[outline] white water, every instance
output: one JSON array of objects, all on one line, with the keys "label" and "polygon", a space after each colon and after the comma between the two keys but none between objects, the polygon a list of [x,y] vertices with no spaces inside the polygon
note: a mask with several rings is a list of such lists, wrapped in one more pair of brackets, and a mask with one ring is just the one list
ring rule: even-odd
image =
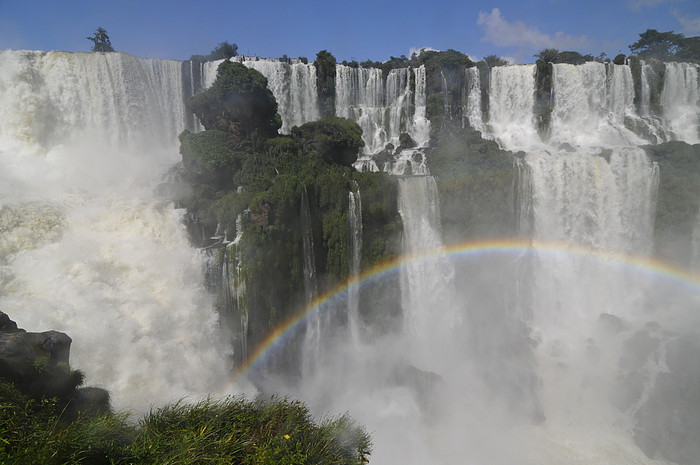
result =
[{"label": "white water", "polygon": [[480,76],[478,67],[473,67],[465,69],[465,81],[466,87],[463,91],[463,101],[464,103],[462,112],[463,118],[463,128],[467,124],[476,130],[480,131],[484,131],[484,126],[481,107],[482,101]]},{"label": "white water", "polygon": [[0,53],[0,202],[0,308],[28,331],[60,330],[72,336],[71,364],[86,374],[86,384],[109,388],[114,407],[146,410],[153,404],[190,395],[203,395],[226,376],[228,348],[219,342],[217,319],[209,296],[203,290],[203,256],[189,246],[179,212],[153,197],[153,189],[168,166],[179,160],[176,135],[185,127],[180,62],[140,59],[121,53],[7,52]]},{"label": "white water", "polygon": [[691,144],[700,143],[700,86],[699,75],[700,65],[688,63],[667,63],[663,89],[661,97],[661,103],[663,110],[663,122],[669,139],[686,141]]},{"label": "white water", "polygon": [[[350,236],[350,260],[349,279],[356,279],[360,276],[361,266],[362,238],[362,206],[360,190],[358,186],[354,186],[356,190],[350,190],[348,194],[348,217]],[[359,313],[359,283],[353,280],[348,287],[348,323],[350,330],[350,335],[353,342],[359,347],[360,342],[360,326],[361,328]]]},{"label": "white water", "polygon": [[[455,271],[449,259],[443,254],[439,253],[426,259],[406,262],[402,267],[401,273],[402,291],[402,305],[407,332],[418,337],[426,336],[434,341],[439,339],[439,332],[455,326],[460,322],[461,317],[457,311],[451,287],[453,283]],[[398,206],[404,225],[403,249],[402,254],[406,257],[418,257],[427,252],[435,253],[443,247],[441,234],[439,200],[436,182],[432,176],[400,177]]]},{"label": "white water", "polygon": [[[260,59],[253,60],[240,56],[231,58],[259,72],[268,79],[268,87],[273,94],[278,104],[278,111],[282,119],[282,126],[279,131],[282,134],[289,134],[292,127],[320,119],[316,81],[316,70],[314,64],[295,63],[291,64],[276,60]],[[204,62],[202,77],[204,89],[210,87],[216,79],[217,68],[223,60]]]},{"label": "white water", "polygon": [[490,94],[490,112],[487,133],[503,146],[509,149],[528,145],[539,140],[533,114],[534,104],[534,65],[521,65],[517,66],[504,66],[491,68]]},{"label": "white water", "polygon": [[[647,253],[657,170],[636,147],[627,145],[624,118],[631,116],[628,72],[612,70],[602,95],[585,89],[601,75],[596,67],[586,65],[558,73],[553,141],[567,142],[565,134],[581,123],[590,136],[570,143],[573,152],[538,138],[532,116],[532,67],[505,67],[492,77],[490,135],[509,149],[529,151],[524,160],[536,250],[532,265],[534,292],[531,309],[512,309],[491,295],[509,294],[515,281],[511,272],[525,257],[509,255],[502,270],[482,256],[455,272],[454,264],[440,254],[402,268],[404,327],[356,347],[338,339],[323,347],[325,355],[309,366],[298,392],[321,414],[349,411],[374,435],[376,450],[372,463],[577,464],[652,464],[630,440],[632,414],[649,394],[650,381],[628,412],[615,411],[607,401],[618,374],[621,340],[649,322],[660,321],[664,332],[697,327],[697,322],[682,312],[689,302],[675,287],[610,258],[614,252]],[[211,300],[201,288],[203,258],[188,246],[178,212],[154,199],[151,193],[159,173],[178,158],[174,136],[184,125],[181,104],[176,98],[180,71],[173,61],[141,60],[121,54],[55,54],[4,52],[0,57],[0,247],[0,307],[28,330],[60,329],[74,337],[72,364],[86,372],[88,384],[100,384],[112,391],[116,405],[142,408],[186,395],[215,391],[227,370],[228,347],[220,341]],[[441,245],[434,179],[427,177],[400,179],[401,212],[406,226],[405,253],[420,255]],[[509,390],[535,372],[545,420],[540,425],[513,409],[513,404],[533,402],[529,392],[510,395]],[[597,254],[572,255],[551,253],[541,243],[553,241],[594,249]],[[644,359],[641,370],[651,378],[666,368],[663,346]],[[622,320],[621,337],[600,329],[600,313],[612,313]],[[509,326],[532,328],[532,341],[512,346],[503,343],[524,336]],[[152,101],[166,117],[144,115],[143,101]],[[476,342],[486,345],[482,361],[472,354]],[[523,354],[534,357],[532,365],[516,363]],[[122,80],[98,80],[111,72]],[[421,105],[416,94],[413,125]],[[513,321],[501,328],[486,322]],[[398,74],[395,89],[405,89]],[[651,300],[649,290],[663,295]]]},{"label": "white water", "polygon": [[[659,283],[637,268],[620,263],[620,254],[644,257],[651,251],[658,169],[639,146],[649,143],[631,129],[641,122],[669,138],[693,142],[697,131],[686,123],[677,126],[690,129],[684,135],[672,125],[699,110],[694,98],[698,81],[688,80],[687,65],[672,66],[666,77],[662,100],[667,102],[661,123],[645,114],[646,120],[636,113],[631,72],[628,66],[588,63],[580,66],[554,64],[552,113],[549,138],[545,141],[538,135],[531,117],[533,80],[530,67],[494,68],[490,90],[491,113],[486,134],[506,149],[526,151],[521,183],[521,210],[532,213],[524,230],[531,230],[535,254],[526,270],[532,281],[530,317],[525,320],[530,327],[545,422],[535,430],[533,442],[538,463],[657,463],[645,457],[632,441],[635,411],[641,407],[652,389],[656,374],[665,370],[663,348],[653,353],[654,359],[642,360],[644,379],[641,394],[627,411],[621,411],[606,401],[627,390],[620,387],[623,339],[656,319],[665,330],[678,331],[697,330],[697,322],[689,311],[695,298],[681,290],[670,305]],[[628,326],[615,336],[605,330],[602,314],[613,315]],[[642,85],[642,112],[649,112],[648,82]],[[551,252],[551,243],[568,246],[573,252]],[[680,104],[681,96],[691,104]]]},{"label": "white water", "polygon": [[[362,129],[365,145],[362,155],[356,164],[357,170],[386,171],[396,174],[428,174],[422,149],[429,141],[430,124],[426,117],[426,80],[425,67],[394,69],[389,72],[384,84],[381,69],[369,68],[354,68],[343,65],[336,65],[336,115],[356,121]],[[401,133],[408,133],[419,148],[402,150],[395,159],[382,166],[377,166],[373,156],[384,150],[387,144],[392,144],[395,149],[399,147],[399,138]],[[411,86],[411,75],[415,78],[415,85]]]}]

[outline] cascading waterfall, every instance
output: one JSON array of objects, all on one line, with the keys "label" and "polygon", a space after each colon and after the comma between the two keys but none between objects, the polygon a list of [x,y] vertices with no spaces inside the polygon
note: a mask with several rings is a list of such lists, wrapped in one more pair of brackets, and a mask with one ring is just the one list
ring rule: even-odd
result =
[{"label": "cascading waterfall", "polygon": [[[461,318],[455,307],[451,288],[454,278],[454,269],[446,255],[434,252],[441,250],[443,246],[441,237],[439,204],[437,186],[432,175],[399,178],[399,210],[404,224],[403,255],[409,259],[402,267],[402,305],[408,333],[421,336],[432,330],[440,331],[456,325]],[[431,252],[431,257],[421,260],[411,260],[412,256],[416,258],[427,252]],[[434,308],[440,309],[440,314],[435,315]]]},{"label": "cascading waterfall", "polygon": [[482,118],[482,112],[481,108],[482,104],[480,75],[478,67],[470,67],[465,70],[465,87],[463,91],[462,127],[466,127],[468,125],[474,129],[483,132],[485,128]]},{"label": "cascading waterfall", "polygon": [[[520,236],[532,239],[532,251],[498,258],[498,267],[482,254],[458,266],[443,251],[436,181],[428,175],[398,178],[399,207],[404,226],[401,284],[404,326],[391,333],[360,339],[359,288],[348,288],[347,310],[351,341],[331,337],[333,323],[317,312],[307,317],[299,392],[317,412],[348,410],[375,435],[376,463],[452,463],[460,459],[477,463],[657,464],[631,442],[643,420],[666,425],[646,403],[681,410],[669,380],[698,329],[697,291],[682,291],[637,266],[651,249],[658,170],[640,147],[652,139],[698,142],[698,65],[667,63],[659,109],[654,106],[648,66],[643,63],[639,111],[635,108],[633,79],[628,65],[553,65],[551,126],[548,141],[540,138],[534,116],[534,65],[492,68],[488,119],[481,115],[481,87],[477,68],[467,69],[463,121],[509,150],[527,152],[518,162]],[[0,52],[0,283],[0,307],[25,328],[63,330],[74,338],[72,365],[84,371],[88,382],[109,388],[115,405],[145,410],[154,403],[215,391],[227,378],[231,354],[246,359],[248,312],[240,269],[240,224],[233,242],[226,244],[223,274],[240,341],[221,335],[212,297],[202,289],[205,254],[189,247],[179,211],[153,196],[153,187],[168,165],[178,161],[177,134],[189,124],[182,97],[212,84],[218,62],[188,67],[169,60],[142,60],[122,53]],[[336,67],[336,113],[357,121],[364,130],[366,168],[427,175],[421,148],[428,144],[425,68],[392,70],[384,80],[380,69]],[[265,74],[280,105],[285,130],[318,117],[314,65],[235,58]],[[318,298],[309,194],[303,191],[300,212],[303,227],[304,281],[307,303]],[[358,275],[362,243],[360,191],[349,192],[350,275]],[[396,153],[388,166],[377,167],[372,157],[391,143],[397,148],[401,132],[409,133],[419,147]],[[700,266],[700,211],[693,236],[695,268]],[[510,301],[521,285],[532,291],[520,308]]]},{"label": "cascading waterfall", "polygon": [[[312,220],[306,187],[302,190],[300,215],[302,230],[304,287],[306,302],[311,303],[318,294],[318,285],[316,279],[316,268],[312,222]],[[321,343],[325,330],[324,318],[318,312],[314,312],[306,322],[306,331],[303,346],[302,373],[309,374],[319,363],[321,351]]]},{"label": "cascading waterfall", "polygon": [[[361,197],[359,187],[355,185],[355,190],[350,190],[348,194],[348,217],[350,236],[350,262],[349,279],[353,280],[358,278],[360,274],[361,257],[362,247],[362,208]],[[360,344],[359,292],[359,282],[352,281],[348,288],[348,322],[351,339],[356,345]]]},{"label": "cascading waterfall", "polygon": [[[521,231],[531,235],[535,252],[531,265],[532,283],[530,329],[540,386],[539,394],[546,419],[540,430],[546,443],[535,448],[546,464],[565,454],[573,464],[634,457],[641,463],[649,463],[631,440],[644,442],[635,431],[636,412],[643,411],[650,396],[661,395],[654,390],[658,374],[663,371],[665,345],[671,342],[646,329],[656,317],[672,331],[683,331],[681,322],[689,318],[683,298],[677,299],[673,317],[668,316],[662,290],[650,294],[650,277],[631,267],[615,267],[617,254],[647,256],[651,250],[659,170],[642,149],[650,127],[660,134],[693,141],[694,132],[681,136],[671,130],[672,104],[666,106],[660,123],[649,115],[649,96],[641,95],[641,115],[636,114],[631,69],[625,65],[590,63],[579,65],[553,64],[551,125],[548,140],[544,141],[534,131],[530,118],[530,92],[514,76],[529,80],[530,74],[520,67],[495,68],[490,87],[491,117],[486,134],[510,150],[527,152],[519,166]],[[675,79],[672,74],[666,76],[664,90],[670,102],[678,92],[692,95],[698,85]],[[651,355],[630,355],[631,340],[647,336],[660,348]],[[642,357],[634,366],[642,372],[630,388],[629,357]],[[551,244],[565,244],[570,250],[582,252],[550,253]],[[559,445],[576,437],[579,445],[573,449]],[[514,108],[511,114],[503,114],[508,107]],[[613,406],[600,399],[611,399]]]},{"label": "cascading waterfall", "polygon": [[222,284],[224,295],[224,310],[220,311],[221,317],[229,331],[232,338],[234,359],[238,364],[246,362],[248,355],[248,341],[249,311],[246,301],[246,282],[242,275],[242,258],[240,243],[243,237],[242,215],[238,214],[236,221],[236,235],[233,241],[228,242],[224,237],[221,264],[217,263],[222,276]]},{"label": "cascading waterfall", "polygon": [[[426,75],[424,66],[414,69],[406,68],[390,70],[384,83],[381,69],[371,68],[355,68],[343,65],[336,65],[336,116],[352,119],[362,128],[365,145],[363,154],[356,164],[359,171],[388,171],[394,174],[428,174],[427,168],[421,148],[428,144],[430,126],[426,116]],[[410,148],[402,150],[394,159],[381,166],[377,165],[374,156],[385,149],[389,143],[395,149],[400,147],[400,137],[401,133],[407,133],[417,145],[419,149]],[[411,87],[411,74],[414,78],[415,84]]]},{"label": "cascading waterfall", "polygon": [[700,65],[689,63],[666,63],[665,79],[661,97],[661,105],[663,109],[663,123],[669,140],[682,140],[691,144],[700,143],[700,94],[699,75]]},{"label": "cascading waterfall", "polygon": [[533,114],[534,102],[534,77],[535,69],[534,65],[519,65],[515,66],[503,66],[491,68],[490,94],[490,110],[487,133],[503,146],[507,148],[525,145],[539,140]]},{"label": "cascading waterfall", "polygon": [[[278,102],[278,111],[282,119],[282,126],[279,133],[289,134],[292,127],[320,119],[316,81],[316,70],[314,64],[292,63],[271,59],[249,59],[239,56],[231,59],[241,63],[245,66],[257,70],[268,79],[268,87]],[[203,88],[211,87],[216,79],[217,69],[222,60],[207,62],[203,63],[202,80]]]},{"label": "cascading waterfall", "polygon": [[146,410],[154,403],[208,392],[226,377],[228,349],[220,336],[211,297],[202,290],[204,257],[189,245],[179,211],[153,197],[153,189],[168,166],[178,161],[177,135],[185,126],[180,62],[164,60],[145,60],[121,53],[0,52],[0,220],[0,307],[23,327],[34,330],[54,329],[66,332],[76,341],[71,349],[71,363],[86,374],[86,383],[109,388],[114,407]]}]

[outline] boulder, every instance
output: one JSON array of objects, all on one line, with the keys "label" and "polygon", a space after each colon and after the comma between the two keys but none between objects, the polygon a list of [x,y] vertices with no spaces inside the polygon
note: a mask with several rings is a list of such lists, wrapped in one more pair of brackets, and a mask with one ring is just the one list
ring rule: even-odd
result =
[{"label": "boulder", "polygon": [[76,388],[82,384],[83,376],[80,371],[72,371],[69,364],[70,348],[72,341],[68,335],[59,331],[29,332],[19,328],[5,313],[0,312],[0,379],[14,383],[20,391],[33,398],[56,397],[63,405],[70,405],[70,412],[76,415],[80,412],[92,414],[109,411],[109,396],[106,390],[96,388]]}]

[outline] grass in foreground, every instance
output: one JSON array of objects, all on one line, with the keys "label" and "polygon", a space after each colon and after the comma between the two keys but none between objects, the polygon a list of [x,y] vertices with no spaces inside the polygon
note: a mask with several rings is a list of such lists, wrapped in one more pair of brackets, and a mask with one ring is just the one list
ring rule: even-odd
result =
[{"label": "grass in foreground", "polygon": [[371,442],[368,434],[346,415],[314,423],[305,405],[300,402],[285,399],[251,400],[233,397],[190,404],[179,402],[153,410],[136,425],[129,424],[125,415],[109,413],[95,418],[80,417],[72,422],[65,421],[56,400],[32,400],[21,394],[10,384],[0,382],[0,463],[11,465],[41,464],[46,465],[82,464],[97,465],[145,464],[154,465],[238,464],[251,465],[273,464],[296,465],[328,464],[359,465],[366,463],[371,450]]}]

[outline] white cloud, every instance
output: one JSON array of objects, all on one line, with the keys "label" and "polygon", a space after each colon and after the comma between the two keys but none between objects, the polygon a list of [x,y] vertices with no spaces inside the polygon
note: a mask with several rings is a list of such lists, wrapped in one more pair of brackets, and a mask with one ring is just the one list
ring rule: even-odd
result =
[{"label": "white cloud", "polygon": [[407,55],[409,58],[413,56],[414,52],[416,55],[420,55],[422,52],[427,51],[440,51],[438,50],[427,46],[425,47],[411,47],[409,50],[409,54]]},{"label": "white cloud", "polygon": [[476,23],[484,29],[485,34],[482,40],[492,43],[497,46],[504,47],[512,46],[527,47],[535,49],[550,48],[567,49],[587,48],[591,43],[586,36],[575,37],[559,32],[552,35],[542,33],[535,27],[528,26],[523,21],[508,22],[501,14],[499,8],[494,8],[490,13],[480,12]]},{"label": "white cloud", "polygon": [[684,30],[680,31],[680,32],[687,36],[693,36],[700,35],[700,16],[696,17],[691,17],[684,15],[681,11],[677,9],[673,9],[672,14],[675,18],[681,25]]}]

